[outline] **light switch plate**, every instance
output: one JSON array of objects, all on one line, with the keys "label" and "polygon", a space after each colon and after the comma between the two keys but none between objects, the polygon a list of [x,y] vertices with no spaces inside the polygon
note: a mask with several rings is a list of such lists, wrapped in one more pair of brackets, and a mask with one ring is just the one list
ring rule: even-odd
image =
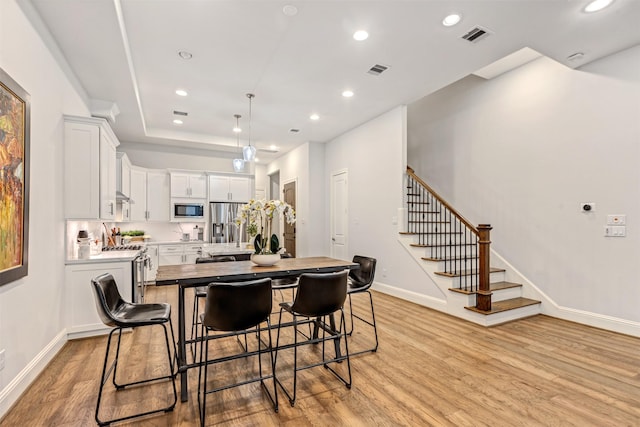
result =
[{"label": "light switch plate", "polygon": [[604,233],[605,237],[625,237],[626,235],[626,226],[605,226],[604,229]]}]

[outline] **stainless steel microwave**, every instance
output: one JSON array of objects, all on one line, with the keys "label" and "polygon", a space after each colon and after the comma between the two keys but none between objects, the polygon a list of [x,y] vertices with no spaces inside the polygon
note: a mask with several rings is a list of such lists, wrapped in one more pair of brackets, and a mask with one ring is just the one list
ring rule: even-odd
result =
[{"label": "stainless steel microwave", "polygon": [[180,203],[174,202],[172,205],[172,215],[174,219],[204,219],[204,203]]}]

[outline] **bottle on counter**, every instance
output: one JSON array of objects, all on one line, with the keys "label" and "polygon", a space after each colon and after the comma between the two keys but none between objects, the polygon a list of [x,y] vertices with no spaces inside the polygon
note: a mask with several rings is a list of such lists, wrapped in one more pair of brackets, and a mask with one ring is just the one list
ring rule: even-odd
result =
[{"label": "bottle on counter", "polygon": [[122,245],[122,237],[120,229],[120,227],[118,227],[115,236],[115,242],[116,246],[118,246]]}]

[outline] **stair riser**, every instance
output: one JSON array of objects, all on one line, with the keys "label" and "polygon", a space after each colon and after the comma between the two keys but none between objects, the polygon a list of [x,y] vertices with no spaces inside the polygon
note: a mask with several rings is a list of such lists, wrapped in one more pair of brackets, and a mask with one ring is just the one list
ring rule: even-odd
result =
[{"label": "stair riser", "polygon": [[467,260],[454,260],[445,262],[443,261],[424,261],[426,262],[435,263],[435,271],[452,271],[473,270],[477,270],[477,258],[470,258]]},{"label": "stair riser", "polygon": [[476,256],[477,251],[475,245],[470,247],[466,247],[466,251],[462,251],[459,247],[454,247],[450,248],[446,247],[440,247],[438,248],[434,247],[420,248],[424,250],[424,257],[432,258],[455,257],[459,257],[463,254],[470,257]]},{"label": "stair riser", "polygon": [[421,224],[423,225],[415,224],[410,224],[408,228],[409,231],[418,233],[421,232],[441,232],[445,233],[454,232],[460,233],[465,231],[464,228],[461,228],[460,225],[455,226],[450,223],[442,223],[432,222],[434,223]]},{"label": "stair riser", "polygon": [[522,297],[522,287],[513,287],[515,288],[510,288],[492,291],[492,302],[503,301],[515,298]]},{"label": "stair riser", "polygon": [[[505,272],[495,272],[489,274],[490,283],[500,282],[505,280]],[[451,288],[460,288],[459,284],[464,284],[465,282],[463,277],[452,277],[451,280]],[[472,283],[470,277],[467,277],[466,282],[468,284]],[[473,278],[473,284],[477,283],[477,278]]]}]

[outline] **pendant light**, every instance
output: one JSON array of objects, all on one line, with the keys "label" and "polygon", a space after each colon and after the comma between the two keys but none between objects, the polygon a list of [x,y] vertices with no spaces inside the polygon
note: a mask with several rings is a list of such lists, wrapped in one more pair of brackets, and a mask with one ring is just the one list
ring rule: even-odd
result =
[{"label": "pendant light", "polygon": [[252,119],[252,100],[256,95],[249,93],[245,95],[249,98],[249,136],[248,140],[250,145],[243,147],[243,155],[244,161],[254,161],[256,153],[256,148],[251,145],[251,133],[252,127],[251,129]]},{"label": "pendant light", "polygon": [[[242,158],[235,158],[233,161],[233,168],[235,172],[242,172],[244,169],[244,159]],[[239,126],[239,117],[240,119],[242,115],[236,114],[234,116],[236,120],[236,125],[234,129],[233,130],[237,135],[237,146],[239,153],[240,151],[239,138],[240,131],[241,133],[241,129]]]}]

